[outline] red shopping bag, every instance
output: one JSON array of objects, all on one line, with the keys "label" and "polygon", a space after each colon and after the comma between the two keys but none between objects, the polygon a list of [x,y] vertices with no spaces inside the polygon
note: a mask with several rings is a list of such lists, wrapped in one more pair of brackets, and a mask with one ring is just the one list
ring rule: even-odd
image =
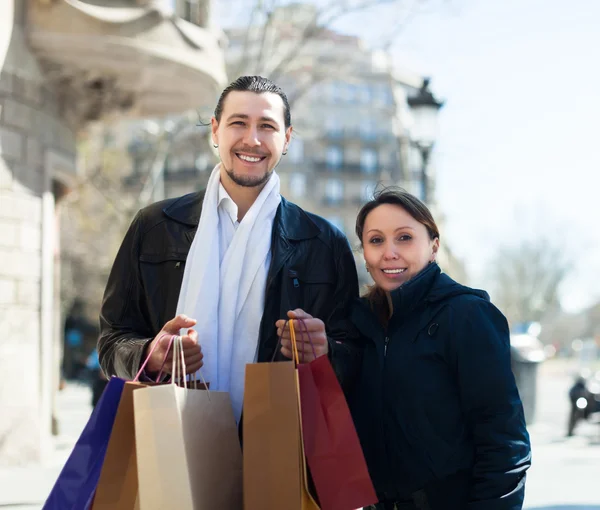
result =
[{"label": "red shopping bag", "polygon": [[[378,501],[351,415],[343,392],[327,356],[322,356],[309,363],[298,365],[302,425],[305,454],[322,510],[350,510],[374,504]],[[290,321],[290,333],[295,336],[293,321]],[[308,337],[310,342],[310,336],[305,324],[300,320]]]}]

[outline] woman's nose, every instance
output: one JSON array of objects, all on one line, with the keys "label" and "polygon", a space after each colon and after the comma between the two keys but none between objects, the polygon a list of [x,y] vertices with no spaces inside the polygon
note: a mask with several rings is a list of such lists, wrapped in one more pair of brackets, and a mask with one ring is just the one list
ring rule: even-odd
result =
[{"label": "woman's nose", "polygon": [[393,260],[398,259],[398,255],[397,248],[391,243],[386,245],[385,250],[383,255],[385,260]]}]

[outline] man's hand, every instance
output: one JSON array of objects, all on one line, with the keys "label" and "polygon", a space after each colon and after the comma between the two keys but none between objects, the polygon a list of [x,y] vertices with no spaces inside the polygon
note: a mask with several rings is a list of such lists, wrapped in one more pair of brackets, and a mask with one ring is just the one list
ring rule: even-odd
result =
[{"label": "man's hand", "polygon": [[[324,323],[319,319],[313,317],[301,309],[296,309],[287,313],[289,319],[302,319],[304,322],[312,340],[312,347],[303,325],[296,321],[294,325],[299,356],[301,363],[307,363],[313,361],[315,357],[319,357],[328,353],[329,349]],[[278,320],[276,324],[278,337],[281,337],[281,351],[284,356],[291,359],[293,358],[289,325],[284,329],[286,320]]]},{"label": "man's hand", "polygon": [[[173,344],[167,355],[167,349],[172,336],[178,335],[181,328],[190,328],[195,325],[197,321],[184,315],[179,315],[166,324],[152,342],[148,345],[144,354],[144,360],[152,350],[156,344],[156,347],[151,356],[146,367],[147,372],[154,374],[158,374],[165,359],[163,370],[164,373],[171,373],[173,361]],[[188,334],[182,337],[182,345],[186,367],[186,374],[194,373],[203,366],[203,356],[200,345],[198,343],[198,335],[195,330],[189,329]]]}]

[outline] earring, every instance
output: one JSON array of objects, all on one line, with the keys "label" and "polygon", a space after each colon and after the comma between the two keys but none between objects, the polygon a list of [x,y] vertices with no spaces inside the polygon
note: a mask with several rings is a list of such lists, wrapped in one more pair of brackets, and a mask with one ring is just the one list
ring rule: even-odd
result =
[{"label": "earring", "polygon": [[365,268],[368,273],[370,273],[369,268],[367,263],[365,261]]},{"label": "earring", "polygon": [[283,156],[287,155],[288,151],[287,150],[282,153]]},{"label": "earring", "polygon": [[215,148],[218,148],[218,144],[213,144],[214,149]]}]

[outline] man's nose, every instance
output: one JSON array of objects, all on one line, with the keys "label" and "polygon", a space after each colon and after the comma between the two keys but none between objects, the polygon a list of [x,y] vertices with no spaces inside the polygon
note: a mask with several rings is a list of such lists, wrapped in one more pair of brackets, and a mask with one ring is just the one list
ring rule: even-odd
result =
[{"label": "man's nose", "polygon": [[255,126],[250,126],[247,130],[244,137],[244,143],[249,146],[256,147],[254,146],[262,145],[259,138],[258,131]]}]

